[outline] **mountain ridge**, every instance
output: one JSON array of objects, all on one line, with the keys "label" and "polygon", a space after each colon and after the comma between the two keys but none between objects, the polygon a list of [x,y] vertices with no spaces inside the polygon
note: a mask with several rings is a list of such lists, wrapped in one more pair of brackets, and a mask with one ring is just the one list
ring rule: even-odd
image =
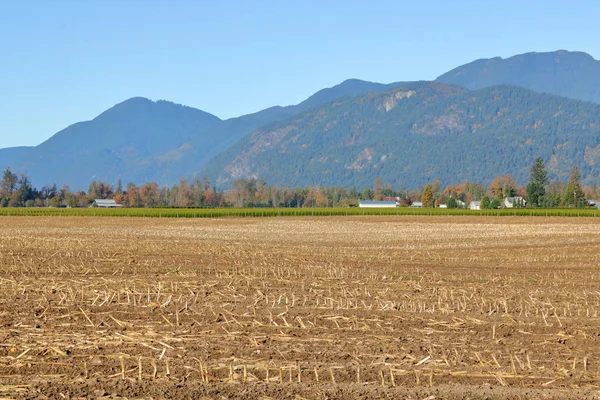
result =
[{"label": "mountain ridge", "polygon": [[210,162],[202,171],[210,176],[218,176],[217,182],[224,188],[239,178],[264,179],[271,184],[299,186],[311,185],[369,186],[379,177],[394,187],[417,187],[439,177],[443,185],[465,180],[485,182],[509,172],[520,182],[525,183],[533,160],[540,155],[544,156],[552,178],[566,179],[573,163],[581,168],[583,181],[590,182],[600,176],[597,159],[600,154],[600,105],[536,92],[515,86],[505,85],[472,91],[436,82],[423,82],[403,86],[387,91],[325,104],[300,117],[294,117],[259,129]]},{"label": "mountain ridge", "polygon": [[324,89],[298,105],[282,107],[276,106],[251,114],[224,120],[204,111],[164,100],[153,101],[142,97],[133,97],[117,104],[90,120],[75,123],[60,131],[37,146],[24,150],[16,157],[6,158],[6,165],[27,173],[33,183],[38,186],[56,183],[68,185],[85,190],[92,180],[103,180],[114,184],[119,179],[125,182],[137,182],[154,181],[162,185],[174,184],[181,176],[191,177],[210,159],[226,149],[242,137],[263,125],[307,110],[324,99],[336,98],[350,92],[355,93],[368,90],[378,84],[357,80],[350,80],[330,88]]},{"label": "mountain ridge", "polygon": [[[154,101],[139,97],[130,98],[106,110],[91,120],[75,123],[60,131],[38,146],[16,150],[0,149],[0,167],[11,166],[14,172],[25,172],[36,186],[55,183],[85,189],[92,180],[102,180],[113,184],[117,181],[140,183],[154,181],[161,185],[172,185],[181,177],[191,178],[209,174],[210,178],[222,184],[230,183],[236,169],[240,177],[256,175],[241,160],[250,153],[244,147],[256,132],[271,132],[269,146],[274,149],[283,142],[288,146],[272,154],[271,168],[281,175],[270,177],[277,182],[298,182],[311,184],[320,180],[314,177],[302,182],[294,178],[309,170],[317,173],[318,160],[307,158],[288,169],[290,151],[294,146],[285,139],[293,129],[297,136],[314,130],[303,125],[286,127],[290,132],[273,133],[275,127],[288,120],[301,122],[317,108],[330,122],[331,126],[323,126],[320,135],[310,136],[314,143],[328,144],[326,135],[345,123],[348,133],[355,129],[344,115],[338,115],[340,105],[348,106],[347,115],[359,114],[369,107],[370,101],[400,87],[409,92],[415,87],[433,87],[434,83],[454,92],[458,86],[473,91],[505,85],[515,85],[540,93],[551,93],[572,98],[600,102],[600,63],[587,53],[560,51],[541,53],[532,52],[505,58],[498,57],[476,60],[441,75],[433,82],[398,82],[387,84],[351,79],[318,91],[300,103],[284,107],[276,106],[250,114],[224,120],[204,111],[163,100]],[[379,137],[388,140],[390,126],[402,126],[403,132],[415,132],[405,125],[411,119],[425,125],[420,128],[422,132],[443,127],[451,132],[458,117],[450,112],[438,115],[431,113],[429,122],[418,119],[418,109],[404,109],[405,114],[397,112],[407,101],[390,97],[385,104],[380,104],[396,121],[385,120],[369,128],[374,141]],[[556,151],[544,150],[551,165],[562,165],[570,158],[575,165],[580,161],[580,147],[577,151],[560,157],[561,162],[554,162],[551,157]],[[229,167],[230,177],[225,176],[213,167],[223,160],[224,155],[239,161]],[[362,181],[365,169],[349,168],[354,171],[344,184]],[[485,116],[467,108],[460,111],[475,121]],[[437,149],[424,147],[418,150],[424,160],[435,153]],[[524,115],[514,129],[521,132],[530,125]],[[336,151],[349,151],[346,147],[329,147],[330,154],[320,156],[334,158]],[[560,136],[566,127],[562,126],[546,132],[549,137]],[[434,102],[439,106],[440,99],[422,103],[424,109]],[[596,151],[593,145],[586,157],[590,159]],[[563,169],[557,167],[553,173],[562,177]],[[458,170],[456,180],[468,176]],[[557,99],[544,97],[544,101],[554,104]],[[522,98],[534,96],[520,91]],[[584,110],[587,106],[580,104],[574,108]],[[479,109],[486,109],[487,105],[479,104]],[[587,175],[588,182],[597,178]],[[494,118],[507,118],[505,113]],[[457,107],[468,103],[463,99]],[[267,142],[261,138],[260,142],[265,147]],[[418,184],[409,178],[406,183]],[[466,148],[475,144],[464,142]],[[390,142],[387,146],[402,146]],[[583,165],[584,171],[593,171]],[[575,123],[561,120],[563,124]]]},{"label": "mountain ridge", "polygon": [[600,103],[600,62],[587,53],[578,51],[557,50],[553,52],[530,52],[512,56],[507,58],[495,57],[487,59],[479,59],[455,68],[439,76],[436,81],[464,87],[473,90],[503,84],[511,84],[527,88],[542,93],[549,93],[580,100],[589,101]]},{"label": "mountain ridge", "polygon": [[35,146],[18,146],[5,148],[0,149],[0,165],[8,166],[12,164],[12,163],[20,158]]}]

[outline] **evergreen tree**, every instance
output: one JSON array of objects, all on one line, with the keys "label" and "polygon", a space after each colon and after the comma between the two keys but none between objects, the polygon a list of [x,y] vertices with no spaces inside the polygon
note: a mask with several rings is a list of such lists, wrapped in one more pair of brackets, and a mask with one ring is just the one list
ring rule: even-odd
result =
[{"label": "evergreen tree", "polygon": [[433,206],[433,195],[429,186],[430,185],[426,185],[424,189],[422,194],[421,201],[423,205],[423,207],[429,207]]},{"label": "evergreen tree", "polygon": [[584,198],[584,195],[580,181],[580,175],[579,168],[576,166],[571,170],[571,174],[567,183],[563,190],[562,197],[562,202],[565,206],[572,207],[578,207],[582,202]]},{"label": "evergreen tree", "polygon": [[448,209],[453,209],[457,208],[457,200],[452,197],[451,197],[447,200],[446,204]]},{"label": "evergreen tree", "polygon": [[549,181],[547,172],[542,157],[537,157],[530,171],[530,179],[527,185],[526,191],[527,195],[528,204],[535,207],[540,206],[546,192],[545,188]]},{"label": "evergreen tree", "polygon": [[480,202],[480,209],[489,209],[490,207],[490,198],[487,196],[483,196]]}]

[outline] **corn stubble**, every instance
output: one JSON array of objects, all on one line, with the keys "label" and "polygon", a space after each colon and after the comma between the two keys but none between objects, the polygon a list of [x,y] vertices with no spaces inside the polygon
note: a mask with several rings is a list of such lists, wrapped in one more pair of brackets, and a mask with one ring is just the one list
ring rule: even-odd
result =
[{"label": "corn stubble", "polygon": [[116,386],[128,397],[157,395],[162,388],[177,384],[201,394],[231,394],[260,388],[275,397],[292,393],[322,397],[332,393],[365,393],[373,397],[389,397],[402,390],[408,398],[426,398],[436,387],[440,398],[460,398],[466,388],[489,387],[525,393],[562,393],[561,389],[580,390],[575,396],[593,396],[600,387],[599,311],[600,307],[600,228],[593,219],[376,216],[252,219],[188,219],[5,217],[0,220],[0,396],[20,398],[38,392],[50,397],[85,395],[87,391]]}]

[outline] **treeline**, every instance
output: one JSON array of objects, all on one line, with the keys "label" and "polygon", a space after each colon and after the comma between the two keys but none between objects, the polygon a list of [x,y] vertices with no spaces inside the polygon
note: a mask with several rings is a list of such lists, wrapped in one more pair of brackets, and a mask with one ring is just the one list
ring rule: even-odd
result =
[{"label": "treeline", "polygon": [[207,177],[189,182],[182,177],[176,185],[160,187],[155,183],[147,183],[140,186],[130,183],[124,186],[120,180],[115,186],[101,181],[92,181],[87,192],[80,190],[73,192],[66,184],[59,189],[56,185],[34,188],[26,175],[13,173],[10,169],[5,169],[0,186],[0,207],[89,207],[95,199],[113,199],[119,204],[131,208],[152,207],[346,207],[358,206],[358,200],[377,200],[394,199],[399,200],[401,206],[409,206],[418,200],[426,207],[438,207],[444,203],[450,208],[467,207],[471,201],[481,201],[481,208],[500,208],[505,197],[519,197],[525,200],[516,202],[514,206],[541,207],[584,207],[590,204],[588,200],[600,198],[600,187],[583,187],[580,182],[579,168],[574,167],[568,182],[550,182],[542,159],[538,157],[531,169],[529,181],[526,186],[519,185],[510,174],[496,177],[486,186],[471,181],[442,187],[437,179],[421,188],[411,189],[393,188],[378,178],[371,187],[355,188],[313,186],[292,188],[288,187],[270,186],[262,179],[240,179],[234,182],[230,190],[219,192]]}]

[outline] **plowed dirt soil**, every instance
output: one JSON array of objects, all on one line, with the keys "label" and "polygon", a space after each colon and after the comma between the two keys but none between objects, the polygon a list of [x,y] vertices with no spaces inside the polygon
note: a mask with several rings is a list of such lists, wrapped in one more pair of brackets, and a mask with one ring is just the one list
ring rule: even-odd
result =
[{"label": "plowed dirt soil", "polygon": [[595,219],[576,218],[375,216],[371,217],[175,219],[44,217],[0,217],[0,398],[23,398],[324,399],[352,398],[413,399],[600,399],[600,226]]}]

